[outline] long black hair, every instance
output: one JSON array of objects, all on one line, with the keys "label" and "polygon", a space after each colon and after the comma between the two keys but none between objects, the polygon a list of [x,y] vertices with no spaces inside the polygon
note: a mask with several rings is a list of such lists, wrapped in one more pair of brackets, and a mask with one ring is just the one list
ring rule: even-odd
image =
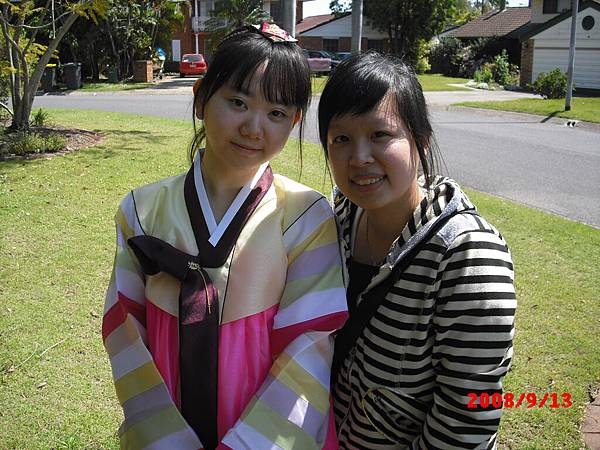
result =
[{"label": "long black hair", "polygon": [[300,122],[300,156],[302,148],[302,136],[305,118],[311,96],[310,67],[299,46],[294,42],[286,42],[276,41],[251,26],[247,26],[234,31],[224,38],[217,48],[208,66],[207,72],[194,96],[193,114],[195,135],[190,150],[190,161],[193,161],[195,153],[201,146],[206,136],[204,125],[197,129],[196,124],[196,108],[201,106],[203,117],[204,109],[212,96],[226,83],[238,91],[247,90],[257,70],[265,66],[260,78],[260,84],[263,95],[267,101],[295,107],[303,113]]},{"label": "long black hair", "polygon": [[380,54],[374,51],[369,51],[361,54],[356,54],[341,62],[333,72],[322,93],[318,111],[319,135],[326,157],[328,156],[327,135],[331,120],[335,117],[349,114],[359,116],[373,110],[388,93],[394,95],[398,113],[411,135],[417,148],[427,188],[434,177],[439,155],[422,88],[412,68],[398,58]]}]

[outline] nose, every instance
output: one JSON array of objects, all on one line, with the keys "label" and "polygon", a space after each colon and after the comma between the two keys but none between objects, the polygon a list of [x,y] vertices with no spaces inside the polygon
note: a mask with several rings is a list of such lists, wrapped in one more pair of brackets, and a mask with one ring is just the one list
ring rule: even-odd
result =
[{"label": "nose", "polygon": [[356,167],[363,167],[373,163],[374,161],[371,145],[370,147],[367,142],[357,141],[353,147],[350,156],[349,164]]},{"label": "nose", "polygon": [[262,122],[261,118],[259,114],[254,113],[247,115],[240,128],[240,133],[245,137],[251,139],[260,139],[262,136]]}]

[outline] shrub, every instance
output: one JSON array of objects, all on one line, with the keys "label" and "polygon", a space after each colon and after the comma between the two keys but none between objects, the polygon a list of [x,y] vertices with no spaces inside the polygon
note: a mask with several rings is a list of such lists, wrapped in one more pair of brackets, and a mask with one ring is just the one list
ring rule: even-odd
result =
[{"label": "shrub", "polygon": [[38,111],[33,114],[32,120],[32,124],[37,127],[42,127],[48,123],[49,113],[41,108],[39,108]]},{"label": "shrub", "polygon": [[31,153],[49,153],[56,152],[65,148],[67,142],[65,138],[56,134],[51,134],[47,136],[43,136],[38,133],[22,132],[18,132],[13,134],[6,140],[6,144],[0,149],[0,155],[3,156],[11,154],[18,155],[23,155]]},{"label": "shrub", "polygon": [[506,85],[510,84],[511,80],[511,66],[508,60],[508,55],[505,48],[500,54],[495,56],[493,65],[492,66],[492,72],[494,81],[501,85]]},{"label": "shrub", "polygon": [[547,99],[557,99],[566,97],[567,89],[567,77],[560,69],[556,68],[547,74],[543,72],[539,74],[535,82],[531,86],[535,93],[536,93]]},{"label": "shrub", "polygon": [[455,38],[445,37],[440,39],[439,43],[431,48],[429,59],[432,72],[437,73],[441,73],[446,76],[459,76],[460,60],[457,56],[463,48],[462,42]]},{"label": "shrub", "polygon": [[430,43],[424,40],[419,40],[417,47],[416,55],[415,72],[419,74],[422,74],[430,70],[431,68],[428,57],[429,55],[431,46]]},{"label": "shrub", "polygon": [[474,72],[473,78],[475,82],[482,83],[490,83],[494,81],[493,70],[493,64],[486,63],[478,70]]}]

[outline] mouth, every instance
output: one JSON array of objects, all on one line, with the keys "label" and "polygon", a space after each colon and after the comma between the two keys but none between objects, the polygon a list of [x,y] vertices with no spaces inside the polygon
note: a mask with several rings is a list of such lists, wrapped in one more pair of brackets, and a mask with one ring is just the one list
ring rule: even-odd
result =
[{"label": "mouth", "polygon": [[234,142],[232,142],[232,145],[237,148],[244,151],[252,153],[258,152],[262,150],[261,148],[256,148],[250,147]]},{"label": "mouth", "polygon": [[383,181],[385,177],[384,175],[377,176],[370,175],[366,176],[358,176],[351,178],[351,182],[359,187],[371,187]]}]

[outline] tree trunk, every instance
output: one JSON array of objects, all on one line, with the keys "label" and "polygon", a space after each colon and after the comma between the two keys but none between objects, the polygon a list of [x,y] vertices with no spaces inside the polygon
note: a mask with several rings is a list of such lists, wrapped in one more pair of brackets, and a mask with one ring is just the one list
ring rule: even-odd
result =
[{"label": "tree trunk", "polygon": [[[22,80],[23,87],[22,92],[18,92],[16,84],[14,91],[19,93],[13,97],[13,102],[14,114],[12,120],[11,128],[16,129],[26,129],[29,125],[29,117],[31,112],[33,100],[47,64],[62,38],[78,17],[76,13],[72,12],[66,19],[57,32],[55,38],[49,43],[48,47],[36,65],[35,69],[29,78]],[[22,66],[26,64],[25,55],[19,55],[19,64]],[[27,74],[27,70],[24,67],[23,71]],[[20,79],[17,84],[22,84]]]}]

